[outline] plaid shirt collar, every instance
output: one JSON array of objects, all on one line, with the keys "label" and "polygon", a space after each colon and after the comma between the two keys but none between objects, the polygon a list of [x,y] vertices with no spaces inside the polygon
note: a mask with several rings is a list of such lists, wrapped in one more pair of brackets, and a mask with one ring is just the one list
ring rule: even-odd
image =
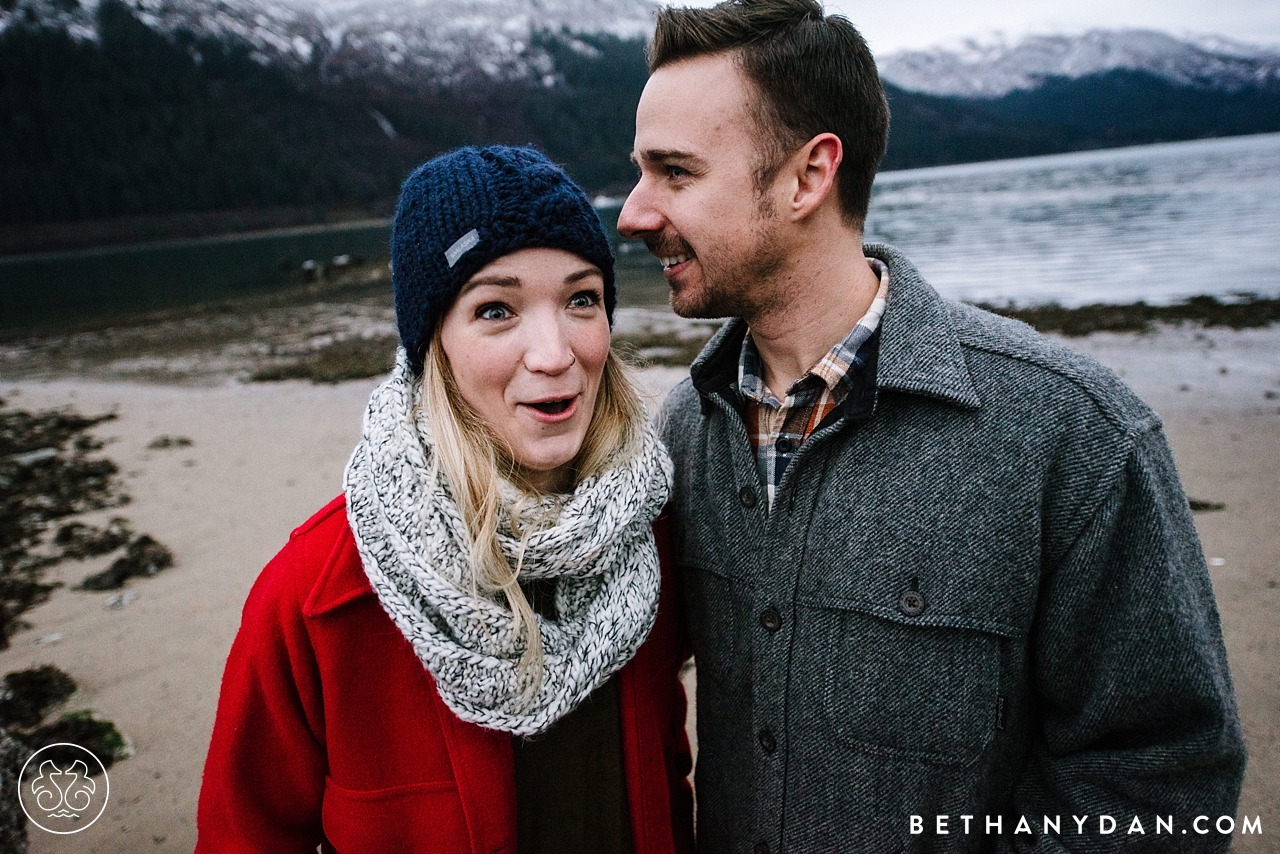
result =
[{"label": "plaid shirt collar", "polygon": [[745,399],[777,409],[798,403],[798,397],[806,397],[805,391],[817,392],[823,389],[841,396],[846,393],[852,382],[848,372],[851,366],[858,363],[857,352],[878,327],[886,305],[889,276],[888,266],[876,258],[868,258],[868,262],[879,278],[879,289],[869,309],[848,334],[839,342],[812,368],[787,389],[785,399],[781,402],[765,385],[760,355],[749,330],[743,340],[738,361],[738,389]]},{"label": "plaid shirt collar", "polygon": [[765,386],[760,355],[749,331],[744,337],[738,361],[738,388],[745,405],[745,420],[770,508],[785,470],[796,452],[828,414],[833,410],[864,380],[861,369],[867,362],[875,345],[873,339],[886,305],[889,276],[887,265],[872,257],[869,262],[879,277],[879,289],[869,309],[848,334],[802,377],[790,385],[781,401]]}]

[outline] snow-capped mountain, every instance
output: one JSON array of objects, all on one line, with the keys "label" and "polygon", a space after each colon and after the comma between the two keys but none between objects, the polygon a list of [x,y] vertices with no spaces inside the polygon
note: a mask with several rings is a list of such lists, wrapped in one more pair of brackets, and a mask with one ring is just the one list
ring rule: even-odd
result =
[{"label": "snow-capped mountain", "polygon": [[[643,38],[652,32],[654,11],[662,0],[129,0],[129,5],[143,22],[158,30],[235,37],[251,45],[257,60],[294,67],[314,67],[329,81],[381,73],[403,81],[458,82],[477,72],[494,79],[555,79],[554,63],[531,40],[537,30],[611,34],[626,38]],[[1233,92],[1248,88],[1280,89],[1280,48],[1254,46],[1211,35],[1188,40],[1149,30],[1093,31],[1078,35],[1039,35],[1013,43],[998,35],[925,50],[904,51],[877,58],[883,78],[901,88],[936,95],[986,98],[1037,87],[1049,76],[1076,78],[1118,69],[1145,71],[1176,84]],[[62,27],[78,38],[95,39],[98,0],[9,0],[0,4],[0,31],[23,17]],[[581,41],[574,46],[590,55],[594,48]]]},{"label": "snow-capped mountain", "polygon": [[1254,46],[1217,37],[1186,40],[1150,30],[1092,31],[1079,35],[1032,36],[1012,45],[999,36],[986,41],[969,39],[956,46],[894,53],[877,59],[882,78],[904,89],[938,95],[986,98],[1037,87],[1049,76],[1076,78],[1114,70],[1144,71],[1177,84],[1232,92],[1247,88],[1280,88],[1280,49]]},{"label": "snow-capped mountain", "polygon": [[[625,38],[643,37],[652,30],[655,0],[264,0],[138,0],[129,4],[144,23],[165,33],[184,29],[199,35],[234,36],[252,45],[257,59],[297,67],[315,65],[330,79],[381,71],[397,78],[450,82],[477,70],[498,79],[544,76],[554,71],[546,55],[529,45],[535,30],[606,33]],[[62,27],[78,38],[95,39],[98,0],[17,0],[10,11],[0,8],[0,30],[23,17]],[[583,42],[579,47],[589,54],[593,49]]]}]

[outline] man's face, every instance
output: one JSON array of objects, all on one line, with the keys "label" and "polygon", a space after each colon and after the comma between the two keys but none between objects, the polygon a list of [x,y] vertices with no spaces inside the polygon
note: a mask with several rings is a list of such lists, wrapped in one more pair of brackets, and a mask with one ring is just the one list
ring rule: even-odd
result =
[{"label": "man's face", "polygon": [[758,129],[750,111],[751,86],[727,54],[691,58],[661,67],[650,78],[639,101],[634,155],[641,177],[620,212],[618,227],[623,236],[643,239],[652,254],[662,260],[674,311],[685,317],[752,316],[771,307],[777,298],[773,278],[784,262],[773,198],[756,192],[755,169],[759,162]]}]

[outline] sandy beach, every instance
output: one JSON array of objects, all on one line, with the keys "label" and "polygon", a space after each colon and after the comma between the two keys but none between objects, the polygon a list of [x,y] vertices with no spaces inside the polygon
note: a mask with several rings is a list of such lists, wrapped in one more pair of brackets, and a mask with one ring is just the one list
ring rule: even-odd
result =
[{"label": "sandy beach", "polygon": [[[136,531],[149,533],[172,550],[176,564],[152,578],[132,579],[110,608],[111,594],[70,589],[85,575],[105,567],[108,558],[63,562],[47,576],[67,584],[24,616],[31,627],[14,635],[11,648],[0,654],[0,673],[54,663],[81,685],[64,709],[90,709],[119,726],[135,753],[110,769],[111,800],[100,822],[75,836],[59,837],[31,828],[30,851],[39,852],[187,852],[194,846],[196,800],[225,657],[238,626],[241,605],[257,573],[299,523],[340,491],[341,471],[359,434],[361,412],[376,379],[317,386],[308,382],[244,383],[224,371],[203,371],[181,383],[126,379],[88,368],[0,381],[0,395],[9,407],[32,411],[71,406],[83,414],[118,413],[91,432],[107,443],[101,453],[118,463],[131,504],[82,517],[93,524],[124,514]],[[1240,814],[1260,817],[1264,835],[1238,837],[1233,851],[1255,854],[1280,850],[1280,618],[1280,327],[1236,331],[1162,326],[1153,334],[1099,334],[1067,341],[1118,371],[1162,416],[1189,497],[1225,506],[1196,516],[1217,596],[1251,759]],[[650,368],[644,375],[656,398],[688,372],[679,368]],[[148,444],[162,435],[188,438],[191,444],[149,450]]]}]

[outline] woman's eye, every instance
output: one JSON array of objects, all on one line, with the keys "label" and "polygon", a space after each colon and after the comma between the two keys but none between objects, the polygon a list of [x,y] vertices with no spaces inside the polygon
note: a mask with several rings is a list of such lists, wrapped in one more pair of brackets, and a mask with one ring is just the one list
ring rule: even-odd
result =
[{"label": "woman's eye", "polygon": [[476,311],[475,315],[477,319],[496,321],[506,319],[511,316],[511,312],[509,308],[503,304],[493,303],[480,306]]},{"label": "woman's eye", "polygon": [[569,304],[571,308],[588,308],[601,303],[601,296],[598,292],[592,291],[583,291],[574,295],[571,299]]}]

